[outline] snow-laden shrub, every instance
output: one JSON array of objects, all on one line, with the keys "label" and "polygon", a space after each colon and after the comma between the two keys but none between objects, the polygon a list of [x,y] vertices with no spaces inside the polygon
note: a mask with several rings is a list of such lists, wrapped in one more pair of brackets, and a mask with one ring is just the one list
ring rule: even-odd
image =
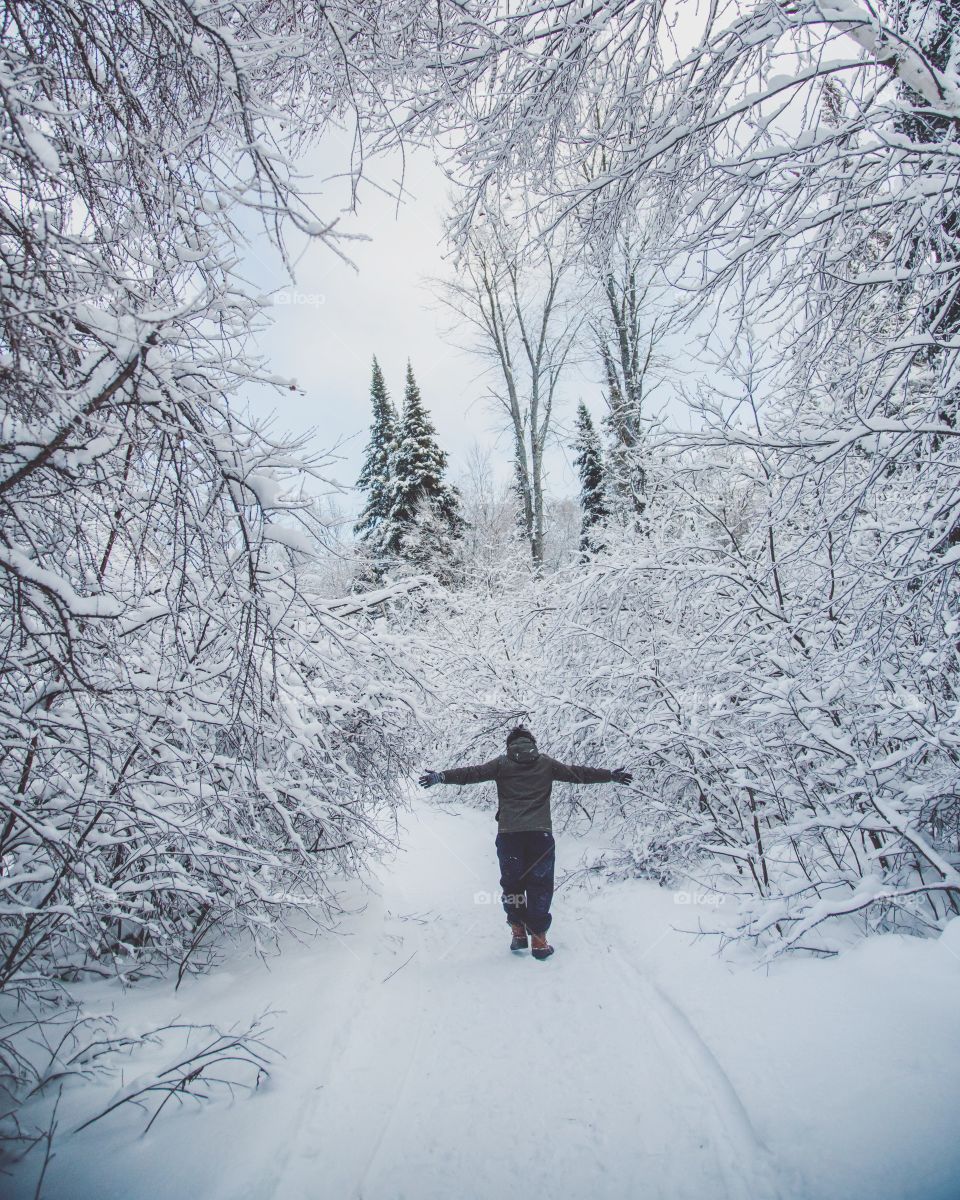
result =
[{"label": "snow-laden shrub", "polygon": [[52,975],[155,964],[196,965],[219,932],[243,928],[262,939],[290,906],[328,906],[334,875],[355,871],[382,839],[376,816],[389,806],[408,728],[407,679],[370,615],[312,597],[306,570],[320,531],[309,520],[308,482],[321,468],[317,460],[246,425],[235,400],[252,386],[291,388],[246,351],[266,304],[238,271],[241,243],[260,222],[282,263],[291,234],[339,248],[339,232],[298,192],[293,157],[308,138],[350,112],[366,130],[382,122],[374,43],[403,41],[378,19],[335,4],[314,13],[296,2],[167,5],[141,0],[82,11],[56,2],[22,6],[5,27],[0,59],[0,262],[0,646],[0,987],[34,996]]}]

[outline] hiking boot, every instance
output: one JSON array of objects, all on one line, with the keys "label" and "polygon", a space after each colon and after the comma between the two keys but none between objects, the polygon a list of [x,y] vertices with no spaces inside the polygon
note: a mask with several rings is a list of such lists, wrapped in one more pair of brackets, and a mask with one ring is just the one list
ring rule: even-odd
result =
[{"label": "hiking boot", "polygon": [[525,927],[521,924],[511,924],[512,935],[512,939],[510,947],[511,951],[519,951],[526,950],[529,944]]},{"label": "hiking boot", "polygon": [[537,959],[542,960],[547,958],[554,953],[554,947],[548,944],[546,934],[540,935],[531,932],[532,944],[532,956]]}]

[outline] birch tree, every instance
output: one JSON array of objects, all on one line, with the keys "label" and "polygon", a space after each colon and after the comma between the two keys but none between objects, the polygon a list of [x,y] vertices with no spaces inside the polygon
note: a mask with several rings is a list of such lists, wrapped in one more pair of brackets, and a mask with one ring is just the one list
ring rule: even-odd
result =
[{"label": "birch tree", "polygon": [[449,308],[477,335],[475,350],[487,360],[493,381],[489,391],[495,407],[503,417],[512,446],[520,517],[535,569],[543,566],[546,512],[544,498],[544,454],[555,433],[560,386],[575,354],[582,318],[567,291],[573,275],[573,263],[560,246],[546,246],[536,259],[523,256],[519,237],[491,223],[469,237],[457,282],[441,284],[441,296]]},{"label": "birch tree", "polygon": [[609,438],[609,457],[607,465],[608,497],[622,521],[641,519],[649,501],[649,463],[655,420],[650,406],[662,382],[663,356],[658,350],[671,322],[669,307],[656,287],[652,253],[645,239],[626,233],[617,239],[613,252],[598,259],[588,255],[585,274],[592,284],[585,297],[586,317],[592,339],[601,362],[608,410],[604,424]]}]

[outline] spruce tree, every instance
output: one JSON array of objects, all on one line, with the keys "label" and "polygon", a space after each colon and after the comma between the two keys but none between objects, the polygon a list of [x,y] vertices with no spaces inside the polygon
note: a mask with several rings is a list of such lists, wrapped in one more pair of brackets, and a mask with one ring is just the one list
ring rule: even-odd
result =
[{"label": "spruce tree", "polygon": [[[366,492],[366,501],[354,529],[366,555],[374,561],[384,556],[384,538],[389,517],[392,494],[393,466],[397,434],[397,415],[388,394],[379,364],[374,356],[372,366],[371,399],[373,413],[368,444],[362,469],[357,484],[358,489]],[[370,574],[373,579],[379,578],[380,568],[375,566]]]},{"label": "spruce tree", "polygon": [[581,401],[577,409],[575,449],[577,453],[575,462],[581,481],[580,501],[582,512],[580,548],[583,553],[595,553],[603,548],[602,531],[609,515],[605,496],[604,475],[601,446],[594,424],[585,404]]},{"label": "spruce tree", "polygon": [[384,553],[450,581],[454,575],[458,552],[457,544],[465,526],[460,510],[460,499],[457,490],[443,480],[448,456],[437,446],[434,428],[424,407],[411,366],[408,362],[404,406],[396,440],[389,512],[383,544]]}]

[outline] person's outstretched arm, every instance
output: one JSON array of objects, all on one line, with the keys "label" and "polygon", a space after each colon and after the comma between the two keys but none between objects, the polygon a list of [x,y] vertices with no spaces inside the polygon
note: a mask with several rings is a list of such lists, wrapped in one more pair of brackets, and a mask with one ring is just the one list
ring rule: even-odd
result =
[{"label": "person's outstretched arm", "polygon": [[632,774],[623,767],[612,770],[608,769],[581,765],[567,765],[551,758],[551,776],[554,781],[584,784],[614,782],[620,784],[628,784],[632,782]]},{"label": "person's outstretched arm", "polygon": [[470,766],[445,769],[444,771],[429,771],[422,775],[419,781],[421,787],[427,788],[438,783],[464,785],[476,784],[495,780],[497,776],[498,758],[482,764]]}]

